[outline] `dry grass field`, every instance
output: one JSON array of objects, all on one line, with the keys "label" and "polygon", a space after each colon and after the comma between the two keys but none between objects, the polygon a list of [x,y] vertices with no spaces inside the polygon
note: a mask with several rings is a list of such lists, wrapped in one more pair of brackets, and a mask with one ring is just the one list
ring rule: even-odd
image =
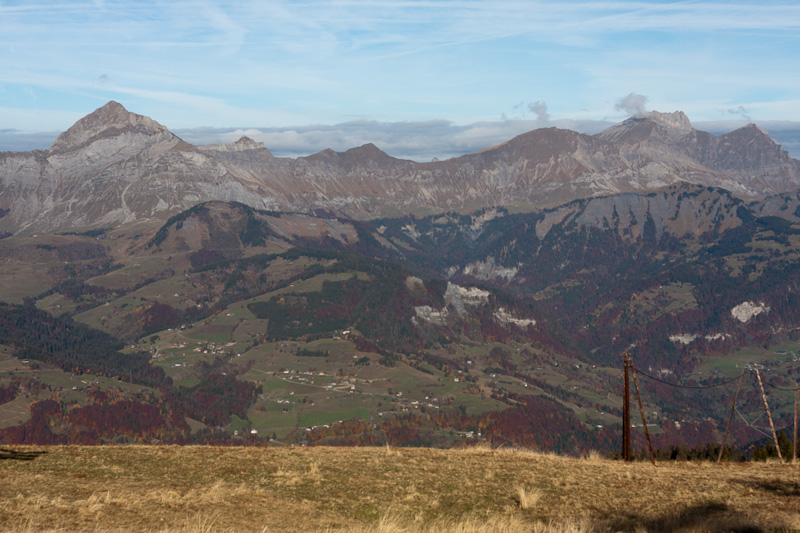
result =
[{"label": "dry grass field", "polygon": [[771,464],[668,463],[654,467],[649,463],[626,464],[593,457],[576,459],[523,451],[480,448],[460,450],[365,448],[252,448],[124,446],[114,447],[0,447],[0,529],[4,531],[150,531],[155,532],[278,531],[451,532],[752,531],[790,531],[800,529],[800,466]]}]

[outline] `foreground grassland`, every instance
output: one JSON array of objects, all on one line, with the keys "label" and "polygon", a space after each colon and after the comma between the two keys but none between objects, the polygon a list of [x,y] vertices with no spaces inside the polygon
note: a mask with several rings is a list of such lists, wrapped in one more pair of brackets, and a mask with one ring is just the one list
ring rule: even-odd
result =
[{"label": "foreground grassland", "polygon": [[0,447],[0,529],[7,531],[356,531],[364,532],[503,531],[788,531],[800,528],[800,467],[793,465],[673,463],[653,467],[650,463],[625,464],[596,458],[574,459],[522,451],[481,448],[461,450],[362,448],[231,448],[209,447]]}]

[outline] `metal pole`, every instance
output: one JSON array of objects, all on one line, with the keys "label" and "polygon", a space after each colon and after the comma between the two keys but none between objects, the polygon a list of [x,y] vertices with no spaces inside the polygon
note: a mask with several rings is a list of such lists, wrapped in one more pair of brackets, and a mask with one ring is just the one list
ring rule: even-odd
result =
[{"label": "metal pole", "polygon": [[725,433],[723,437],[722,444],[718,456],[717,463],[721,462],[721,460],[726,442],[727,437],[730,427],[734,413],[737,399],[741,384],[742,378],[744,374],[744,368],[743,368],[737,383],[737,388],[734,397]]},{"label": "metal pole", "polygon": [[640,392],[638,385],[638,382],[636,374],[635,367],[631,359],[630,363],[630,367],[632,374],[633,378],[639,406],[646,437],[648,444],[651,460],[654,466],[656,465],[656,462],[647,424]]},{"label": "metal pole", "polygon": [[783,464],[783,460],[774,425],[767,401],[767,398],[764,389],[760,374],[757,368],[755,368],[755,372],[760,388],[765,406],[766,411],[772,432],[774,443],[776,448],[780,463]]}]

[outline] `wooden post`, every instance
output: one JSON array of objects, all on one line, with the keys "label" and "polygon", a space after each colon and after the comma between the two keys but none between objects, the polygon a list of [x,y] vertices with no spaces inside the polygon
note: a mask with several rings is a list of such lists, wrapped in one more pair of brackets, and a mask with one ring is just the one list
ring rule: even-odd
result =
[{"label": "wooden post", "polygon": [[793,459],[792,462],[797,463],[798,453],[798,401],[800,398],[800,387],[795,389],[794,419]]},{"label": "wooden post", "polygon": [[630,415],[630,411],[629,407],[630,403],[629,371],[630,361],[630,355],[626,353],[624,356],[624,382],[623,405],[623,418],[622,422],[623,430],[623,439],[622,448],[623,460],[627,462],[631,462],[631,454]]},{"label": "wooden post", "polygon": [[744,367],[738,381],[737,386],[732,405],[725,433],[723,437],[722,443],[718,457],[717,463],[721,462],[721,460],[726,442],[727,437],[730,427],[734,413],[737,399],[741,384],[742,378],[744,374]]},{"label": "wooden post", "polygon": [[647,424],[640,392],[638,385],[638,382],[634,366],[631,359],[630,363],[630,367],[632,374],[633,378],[639,406],[646,437],[648,444],[650,457],[653,464],[655,467],[656,462]]},{"label": "wooden post", "polygon": [[783,460],[774,425],[767,401],[767,398],[764,389],[760,374],[757,368],[755,368],[755,373],[758,381],[762,396],[765,406],[766,411],[772,432],[774,443],[776,448],[780,463],[783,464]]}]

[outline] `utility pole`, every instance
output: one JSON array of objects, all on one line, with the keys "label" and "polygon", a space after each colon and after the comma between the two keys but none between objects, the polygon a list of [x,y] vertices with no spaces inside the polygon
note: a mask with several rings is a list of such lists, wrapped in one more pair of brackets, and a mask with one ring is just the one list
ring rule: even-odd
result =
[{"label": "utility pole", "polygon": [[770,425],[774,442],[779,460],[782,465],[783,463],[783,459],[781,451],[773,421],[769,408],[765,392],[758,368],[756,366],[755,372],[762,396],[764,403],[766,412]]},{"label": "utility pole", "polygon": [[792,462],[795,463],[797,462],[798,454],[798,405],[800,398],[800,388],[796,388],[795,391],[794,416],[794,421],[793,458]]},{"label": "utility pole", "polygon": [[622,438],[622,452],[623,460],[627,462],[631,462],[630,406],[630,395],[629,370],[631,363],[631,357],[627,352],[623,355],[624,369],[623,417],[622,424],[623,431]]},{"label": "utility pole", "polygon": [[652,464],[655,466],[656,464],[652,443],[650,437],[642,400],[638,384],[635,367],[633,364],[632,358],[630,358],[629,366],[633,379],[636,392],[644,429]]},{"label": "utility pole", "polygon": [[735,410],[736,403],[740,389],[742,379],[744,375],[745,369],[743,368],[738,380],[736,392],[734,396],[728,421],[724,435],[717,460],[717,464],[721,461],[724,449],[725,449],[726,441],[728,435]]}]

